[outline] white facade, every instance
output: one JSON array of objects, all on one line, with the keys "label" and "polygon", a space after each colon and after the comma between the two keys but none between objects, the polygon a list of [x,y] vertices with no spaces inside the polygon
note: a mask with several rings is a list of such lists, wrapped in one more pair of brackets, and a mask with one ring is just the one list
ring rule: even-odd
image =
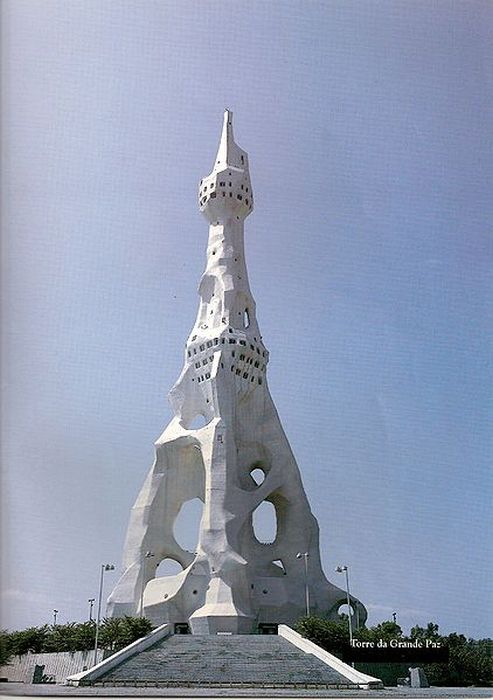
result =
[{"label": "white facade", "polygon": [[[155,624],[189,622],[193,633],[252,632],[260,621],[291,624],[305,613],[305,560],[308,568],[310,611],[336,618],[339,607],[346,602],[346,593],[326,580],[319,560],[318,525],[307,502],[299,471],[271,397],[266,376],[268,357],[257,323],[255,305],[249,286],[244,251],[244,220],[254,207],[247,154],[234,143],[231,112],[226,110],[220,144],[212,172],[199,183],[199,207],[209,222],[209,238],[206,267],[199,286],[200,301],[197,319],[186,345],[184,369],[169,395],[175,415],[156,444],[156,459],[132,510],[124,552],[124,573],[107,601],[109,615],[139,614],[143,598],[144,612]],[[204,504],[196,552],[185,551],[176,541],[172,527],[183,503],[198,497]],[[253,512],[265,500],[275,507],[278,534],[270,545],[256,540],[252,522]],[[164,558],[173,559],[184,568],[175,576],[155,577],[156,568]],[[352,603],[361,623],[367,618],[364,606],[353,597]],[[203,427],[191,428],[198,416],[202,416]],[[264,480],[252,478],[253,470],[261,470]],[[296,556],[308,552],[308,558]]]}]

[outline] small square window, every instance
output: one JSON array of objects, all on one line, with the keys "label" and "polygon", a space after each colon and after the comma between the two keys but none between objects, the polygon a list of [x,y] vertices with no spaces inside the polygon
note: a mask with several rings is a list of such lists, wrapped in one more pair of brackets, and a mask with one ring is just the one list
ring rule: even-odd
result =
[{"label": "small square window", "polygon": [[238,194],[237,197],[238,200],[242,200],[242,195]]},{"label": "small square window", "polygon": [[207,341],[206,345],[207,345],[208,348],[212,347],[212,341]]},{"label": "small square window", "polygon": [[202,352],[205,348],[205,345],[203,344],[201,346],[200,344],[200,349]]}]

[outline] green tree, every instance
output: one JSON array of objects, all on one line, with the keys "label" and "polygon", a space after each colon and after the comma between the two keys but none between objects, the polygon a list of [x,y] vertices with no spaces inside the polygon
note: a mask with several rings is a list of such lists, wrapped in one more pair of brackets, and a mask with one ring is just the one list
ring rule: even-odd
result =
[{"label": "green tree", "polygon": [[396,623],[392,621],[385,621],[373,627],[369,628],[364,627],[354,631],[354,638],[364,641],[371,641],[376,642],[381,639],[388,641],[392,639],[399,639],[403,637],[402,628]]},{"label": "green tree", "polygon": [[44,645],[45,651],[56,652],[67,651],[71,652],[91,649],[94,645],[95,637],[95,622],[76,623],[74,622],[50,627]]},{"label": "green tree", "polygon": [[437,623],[429,622],[426,628],[421,627],[417,625],[412,628],[410,633],[410,637],[412,640],[421,639],[428,639],[438,641],[442,639],[439,633],[439,627]]},{"label": "green tree", "polygon": [[138,618],[126,616],[121,618],[105,618],[100,629],[100,646],[113,651],[117,651],[140,638],[146,636],[152,630],[152,626],[150,622],[146,617]]},{"label": "green tree", "polygon": [[[25,654],[29,652],[35,653],[54,652],[71,652],[89,650],[94,647],[96,626],[94,621],[80,623],[74,622],[49,626],[35,627],[20,631],[1,631],[0,636],[0,663],[7,663],[12,656]],[[118,650],[146,635],[152,630],[152,624],[145,618],[126,617],[105,619],[100,626],[99,646],[114,651]]]},{"label": "green tree", "polygon": [[45,644],[49,631],[48,625],[40,627],[32,627],[24,630],[8,633],[10,650],[12,655],[20,656],[29,652],[36,653],[41,653],[44,649]]},{"label": "green tree", "polygon": [[448,686],[490,686],[493,682],[493,667],[492,660],[493,642],[489,639],[476,641],[471,639],[467,640],[464,636],[453,633],[441,639],[442,643],[449,646],[449,658],[448,663],[440,664],[430,664],[425,666],[425,671],[430,682],[435,685]]},{"label": "green tree", "polygon": [[0,630],[0,665],[6,664],[12,656],[10,634],[5,630]]},{"label": "green tree", "polygon": [[300,618],[295,626],[295,630],[304,637],[332,653],[340,655],[342,650],[349,647],[349,632],[347,622],[343,619],[336,621],[330,621],[314,616]]},{"label": "green tree", "polygon": [[[408,637],[404,636],[399,625],[391,621],[385,621],[373,627],[360,629],[354,632],[354,638],[364,641],[388,640],[398,638],[411,641],[418,639],[435,641],[449,648],[449,659],[447,663],[425,664],[424,669],[429,681],[432,685],[451,686],[466,686],[470,685],[489,686],[493,683],[493,667],[492,663],[493,641],[489,639],[475,641],[457,633],[452,633],[447,636],[441,635],[437,624],[430,621],[426,627],[415,626]],[[295,628],[298,632],[323,648],[344,659],[349,642],[347,618],[332,622],[315,616],[300,618]],[[395,664],[378,664],[366,663],[364,672],[380,674]]]}]

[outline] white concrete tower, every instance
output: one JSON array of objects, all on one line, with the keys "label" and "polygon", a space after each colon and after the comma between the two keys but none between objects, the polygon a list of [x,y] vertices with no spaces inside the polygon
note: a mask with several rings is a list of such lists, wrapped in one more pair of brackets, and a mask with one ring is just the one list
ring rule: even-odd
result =
[{"label": "white concrete tower", "polygon": [[[254,302],[249,286],[244,251],[244,221],[254,208],[247,154],[234,143],[231,112],[226,110],[218,153],[211,173],[199,183],[199,207],[209,222],[207,264],[199,286],[200,302],[196,321],[186,345],[184,367],[170,394],[174,417],[156,444],[156,458],[131,513],[124,553],[124,572],[108,601],[109,615],[139,614],[142,599],[145,613],[155,624],[188,622],[194,634],[223,632],[250,633],[262,622],[291,624],[306,612],[305,583],[307,579],[311,612],[336,618],[339,607],[346,602],[346,593],[326,580],[320,564],[318,524],[312,514],[301,481],[300,474],[271,397],[266,378],[268,355],[259,331]],[[198,497],[204,504],[197,545],[194,552],[184,550],[175,539],[172,527],[183,503]],[[266,544],[256,539],[252,514],[265,500],[274,505],[278,527],[274,541]],[[184,569],[176,576],[154,577],[158,564],[166,557],[177,561]],[[351,600],[362,624],[366,618],[366,609],[357,599]],[[199,416],[203,426],[194,427]]]}]

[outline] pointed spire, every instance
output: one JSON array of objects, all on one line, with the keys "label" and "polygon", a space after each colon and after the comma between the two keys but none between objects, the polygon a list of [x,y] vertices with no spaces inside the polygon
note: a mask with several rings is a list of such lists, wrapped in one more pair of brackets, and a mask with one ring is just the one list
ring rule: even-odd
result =
[{"label": "pointed spire", "polygon": [[229,109],[225,109],[221,137],[214,168],[216,170],[230,166],[239,168],[246,169],[247,165],[247,154],[235,143],[234,139],[232,123],[233,112]]}]

